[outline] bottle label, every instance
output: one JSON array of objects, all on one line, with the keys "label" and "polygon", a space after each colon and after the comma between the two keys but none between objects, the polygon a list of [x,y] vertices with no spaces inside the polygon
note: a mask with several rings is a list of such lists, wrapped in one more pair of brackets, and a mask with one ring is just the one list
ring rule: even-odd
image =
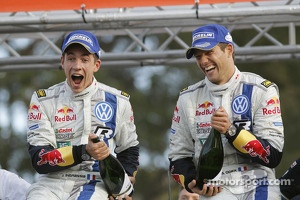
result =
[{"label": "bottle label", "polygon": [[133,192],[133,186],[127,174],[125,172],[124,175],[124,181],[121,189],[119,193],[120,194],[112,194],[113,197],[118,197],[125,198],[125,195],[131,196]]}]

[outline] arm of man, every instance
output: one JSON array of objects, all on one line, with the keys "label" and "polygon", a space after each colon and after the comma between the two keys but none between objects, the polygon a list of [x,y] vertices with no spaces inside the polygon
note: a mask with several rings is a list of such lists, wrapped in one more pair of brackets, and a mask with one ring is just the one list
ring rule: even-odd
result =
[{"label": "arm of man", "polygon": [[102,160],[108,156],[110,152],[108,148],[104,142],[95,143],[90,140],[97,136],[94,134],[90,134],[88,144],[84,145],[72,146],[61,147],[56,149],[50,145],[42,146],[37,146],[29,145],[29,153],[31,157],[32,165],[37,172],[41,174],[47,174],[45,173],[55,172],[72,167],[84,161],[87,153],[90,158],[90,156],[97,160]]},{"label": "arm of man", "polygon": [[255,162],[260,164],[271,168],[275,168],[280,163],[282,156],[282,152],[284,141],[284,132],[281,114],[280,102],[279,97],[279,90],[277,86],[273,83],[265,80],[259,84],[257,92],[260,92],[252,95],[252,103],[254,105],[252,113],[253,115],[252,130],[245,126],[238,127],[237,133],[231,138],[229,138],[229,142],[240,152],[247,156]]},{"label": "arm of man", "polygon": [[[212,117],[212,126],[224,134],[225,134],[229,142],[235,149],[255,162],[271,168],[275,168],[280,163],[282,156],[283,141],[284,135],[279,100],[278,90],[277,85],[273,84],[264,89],[261,94],[257,94],[253,97],[257,103],[257,106],[254,110],[253,124],[240,123],[239,121],[234,121],[232,125],[235,125],[236,129],[232,133],[228,133],[231,124],[227,113],[223,107],[221,107],[216,111]],[[248,128],[251,124],[252,128]]]},{"label": "arm of man", "polygon": [[282,153],[278,149],[274,148],[268,140],[260,138],[257,137],[250,132],[246,130],[239,128],[234,136],[231,136],[233,137],[227,135],[227,138],[230,144],[236,149],[243,154],[248,157],[255,162],[260,164],[271,168],[275,168],[280,162],[282,157]]},{"label": "arm of man", "polygon": [[31,157],[32,165],[33,167],[38,173],[43,174],[54,172],[69,168],[73,166],[82,162],[81,153],[83,148],[85,148],[85,145],[75,146],[69,146],[56,149],[49,145],[45,146],[37,146],[29,145],[29,153]]},{"label": "arm of man", "polygon": [[119,160],[130,179],[133,184],[135,183],[135,177],[137,173],[139,165],[139,145],[138,136],[136,132],[136,127],[134,121],[134,114],[132,106],[129,100],[129,97],[125,99],[122,95],[118,100],[119,104],[118,105],[118,112],[120,117],[118,117],[118,126],[116,126],[116,130],[114,139],[116,147],[114,151],[118,160]]},{"label": "arm of man", "polygon": [[174,109],[174,112],[172,120],[171,131],[169,146],[169,169],[172,176],[175,181],[184,187],[187,191],[192,192],[188,186],[188,185],[196,176],[196,169],[194,161],[195,147],[195,142],[189,129],[188,128],[188,124],[187,117],[184,111],[186,102],[185,103],[180,96]]},{"label": "arm of man", "polygon": [[132,177],[135,177],[135,173],[137,172],[139,164],[139,146],[133,146],[135,147],[131,147],[123,151],[118,154],[117,155],[117,159],[120,161],[124,168],[127,174]]},{"label": "arm of man", "polygon": [[169,169],[174,180],[184,187],[187,191],[192,192],[192,191],[188,186],[188,185],[191,181],[195,179],[196,175],[196,170],[195,166],[193,162],[193,158],[191,157],[186,157],[188,158],[184,158],[173,161],[170,158],[170,164]]}]

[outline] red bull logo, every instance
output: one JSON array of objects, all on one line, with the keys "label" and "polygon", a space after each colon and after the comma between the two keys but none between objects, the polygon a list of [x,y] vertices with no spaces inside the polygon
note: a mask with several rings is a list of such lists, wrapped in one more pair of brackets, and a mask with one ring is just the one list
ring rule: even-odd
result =
[{"label": "red bull logo", "polygon": [[184,183],[184,176],[179,174],[172,174],[173,179],[178,183],[181,185],[185,184]]},{"label": "red bull logo", "polygon": [[269,163],[269,161],[267,157],[268,156],[270,155],[270,148],[269,144],[265,149],[263,146],[258,140],[250,140],[246,145],[242,146],[252,157],[256,157],[257,156],[266,163]]},{"label": "red bull logo", "polygon": [[172,120],[177,123],[181,122],[180,121],[180,116],[178,114],[179,110],[176,104],[174,111],[174,114]]},{"label": "red bull logo", "polygon": [[177,174],[173,174],[174,170],[174,166],[172,166],[171,171],[172,176],[175,181],[181,185],[185,184],[184,183],[184,179],[185,179],[183,175]]},{"label": "red bull logo", "polygon": [[198,104],[196,112],[196,116],[206,115],[210,115],[214,113],[215,111],[214,105],[210,102],[206,101],[204,103],[200,104]]},{"label": "red bull logo", "polygon": [[62,157],[62,154],[57,150],[55,150],[48,152],[45,153],[45,151],[43,148],[39,154],[40,159],[41,158],[37,163],[37,165],[40,165],[38,166],[49,163],[49,165],[54,166],[59,165],[57,164],[63,163],[65,162]]},{"label": "red bull logo", "polygon": [[30,112],[34,111],[39,112],[39,108],[40,106],[33,103],[32,102],[29,106],[29,112]]},{"label": "red bull logo", "polygon": [[180,121],[180,116],[176,115],[174,115],[172,119],[174,122],[179,123]]},{"label": "red bull logo", "polygon": [[57,113],[61,113],[65,115],[69,115],[67,114],[72,113],[74,112],[73,109],[66,106],[64,106],[64,107],[58,110]]},{"label": "red bull logo", "polygon": [[178,107],[176,106],[174,110],[175,113],[178,113],[179,111]]},{"label": "red bull logo", "polygon": [[130,121],[131,123],[134,122],[134,116],[132,114],[130,117]]},{"label": "red bull logo", "polygon": [[271,108],[264,108],[262,109],[263,113],[263,115],[268,115],[279,114],[281,113],[280,106],[279,108],[280,103],[279,99],[276,97],[272,97],[272,98],[266,101],[266,106],[268,107],[272,106],[274,108],[269,109]]},{"label": "red bull logo", "polygon": [[[65,106],[63,107],[57,111],[57,112],[59,116],[56,115],[54,118],[55,122],[59,122],[74,121],[76,120],[76,114],[74,114],[74,110],[72,108]],[[63,116],[61,117],[60,115],[62,114]]]},{"label": "red bull logo", "polygon": [[42,114],[40,111],[39,106],[40,108],[40,106],[33,103],[31,104],[30,104],[28,112],[28,120],[41,120]]},{"label": "red bull logo", "polygon": [[274,97],[266,101],[266,106],[268,106],[273,105],[278,106],[280,102],[278,98],[276,97]]}]

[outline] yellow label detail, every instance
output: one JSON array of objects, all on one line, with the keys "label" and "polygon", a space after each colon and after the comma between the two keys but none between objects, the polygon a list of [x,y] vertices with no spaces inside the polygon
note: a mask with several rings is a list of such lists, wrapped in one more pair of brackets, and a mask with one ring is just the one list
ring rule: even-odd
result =
[{"label": "yellow label detail", "polygon": [[233,142],[234,147],[238,149],[240,152],[245,153],[249,153],[242,147],[245,146],[249,141],[256,140],[256,137],[252,134],[249,132],[245,130],[241,130],[237,137],[236,138]]},{"label": "yellow label detail", "polygon": [[62,156],[62,158],[65,162],[57,164],[60,166],[66,166],[70,165],[74,163],[74,160],[72,152],[72,146],[68,146],[64,147],[57,149],[61,154]]}]

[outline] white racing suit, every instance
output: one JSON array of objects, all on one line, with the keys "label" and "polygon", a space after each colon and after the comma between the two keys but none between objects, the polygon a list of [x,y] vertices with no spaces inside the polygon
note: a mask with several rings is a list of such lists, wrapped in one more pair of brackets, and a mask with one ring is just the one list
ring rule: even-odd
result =
[{"label": "white racing suit", "polygon": [[[220,185],[223,187],[223,191],[210,199],[272,199],[280,199],[279,185],[275,178],[274,168],[280,163],[284,141],[283,125],[282,122],[278,89],[275,84],[255,74],[243,72],[241,72],[236,68],[235,73],[228,83],[224,85],[216,85],[211,83],[207,78],[182,90],[178,99],[174,112],[171,129],[169,152],[170,170],[173,177],[177,182],[187,188],[187,184],[192,180],[196,178],[196,169],[201,149],[211,130],[211,117],[215,110],[222,105],[230,117],[231,123],[238,127],[238,133],[232,138],[221,135],[224,149],[224,157],[223,168],[218,177]],[[206,199],[202,195],[200,199]]]},{"label": "white racing suit", "polygon": [[0,199],[3,200],[25,200],[26,198],[26,192],[29,187],[30,187],[30,183],[29,183],[25,180],[14,173],[3,169],[0,169]]},{"label": "white racing suit", "polygon": [[32,96],[28,113],[28,127],[27,140],[29,144],[29,153],[31,157],[33,167],[40,175],[36,183],[32,184],[27,195],[28,199],[76,199],[107,199],[107,194],[100,176],[98,162],[92,158],[87,160],[82,156],[86,154],[85,147],[87,143],[89,134],[94,132],[97,125],[108,127],[113,130],[111,135],[105,135],[105,140],[110,149],[111,153],[115,153],[117,157],[122,164],[129,176],[135,176],[139,163],[138,159],[139,153],[137,136],[132,107],[129,101],[129,95],[123,92],[98,82],[95,78],[90,86],[80,93],[73,93],[66,81],[51,87],[45,90],[38,90]]}]

